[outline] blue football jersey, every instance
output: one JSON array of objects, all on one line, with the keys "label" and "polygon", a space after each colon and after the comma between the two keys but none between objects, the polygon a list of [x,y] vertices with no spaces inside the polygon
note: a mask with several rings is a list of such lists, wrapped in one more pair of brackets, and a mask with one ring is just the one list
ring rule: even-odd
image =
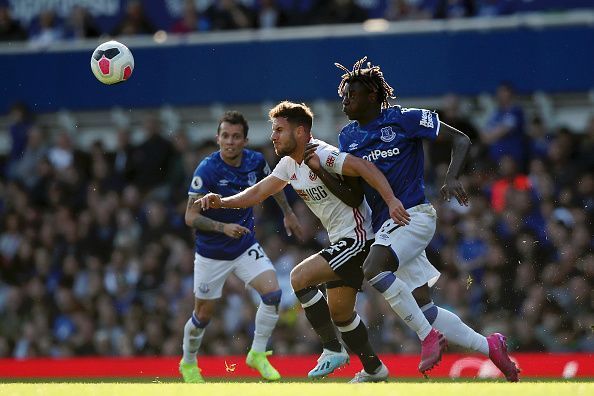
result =
[{"label": "blue football jersey", "polygon": [[[339,150],[373,162],[383,172],[390,184],[396,197],[401,200],[406,209],[427,202],[424,192],[424,155],[422,139],[434,140],[439,132],[439,119],[437,113],[425,109],[405,108],[394,106],[383,110],[377,118],[365,126],[360,126],[358,122],[351,122],[343,128],[339,136]],[[372,210],[372,219],[374,231],[378,230],[389,215],[387,206],[377,191],[364,183],[365,196]]]},{"label": "blue football jersey", "polygon": [[[233,195],[255,184],[270,173],[270,169],[261,153],[250,150],[244,149],[240,167],[230,166],[222,160],[218,151],[203,159],[194,172],[188,193],[190,195],[204,195],[210,192],[219,194],[224,197]],[[221,260],[233,260],[239,256],[255,243],[253,208],[244,209],[211,209],[201,213],[210,219],[226,223],[235,223],[247,228],[252,231],[238,240],[219,233],[196,230],[196,252],[203,257]]]}]

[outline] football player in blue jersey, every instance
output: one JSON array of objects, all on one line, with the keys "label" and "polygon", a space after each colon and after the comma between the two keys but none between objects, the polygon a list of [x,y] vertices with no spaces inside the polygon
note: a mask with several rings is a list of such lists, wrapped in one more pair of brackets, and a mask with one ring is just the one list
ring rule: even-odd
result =
[{"label": "football player in blue jersey", "polygon": [[[372,210],[372,220],[376,238],[363,265],[364,275],[371,285],[380,292],[396,313],[402,318],[402,300],[411,291],[421,309],[416,311],[409,307],[411,314],[403,319],[415,330],[422,341],[423,349],[419,370],[425,373],[437,363],[446,343],[439,331],[450,341],[488,356],[503,373],[508,381],[517,381],[519,371],[508,355],[505,337],[498,332],[486,337],[477,333],[465,324],[453,313],[437,306],[432,301],[429,288],[436,282],[440,274],[427,259],[425,249],[433,237],[436,226],[436,211],[424,195],[424,163],[423,140],[433,141],[440,135],[446,135],[453,143],[452,158],[440,193],[447,202],[453,197],[462,205],[468,206],[469,199],[459,178],[471,144],[470,139],[463,133],[439,120],[437,113],[423,109],[410,109],[389,105],[389,98],[393,98],[393,88],[387,83],[379,66],[373,66],[365,57],[357,62],[351,71],[336,63],[344,72],[338,90],[343,106],[343,111],[352,122],[343,128],[339,136],[339,150],[334,160],[323,164],[335,172],[350,176],[354,175],[348,163],[350,155],[360,157],[375,164],[386,176],[395,194],[410,215],[410,222],[405,225],[395,223],[390,217],[388,206],[368,183],[364,183],[365,196]],[[309,147],[306,163],[319,160],[315,155],[315,148]],[[439,343],[427,342],[438,337]]]},{"label": "football player in blue jersey", "polygon": [[[204,382],[197,364],[196,356],[206,327],[215,309],[215,301],[222,296],[223,284],[232,272],[261,295],[262,302],[257,309],[253,342],[245,363],[258,371],[264,379],[272,381],[280,379],[279,373],[267,360],[266,346],[278,319],[278,309],[281,293],[273,266],[254,236],[254,220],[252,208],[239,209],[220,209],[201,212],[199,198],[211,191],[226,196],[233,195],[254,185],[270,173],[270,169],[262,154],[245,148],[248,141],[248,125],[242,113],[231,111],[225,113],[219,123],[216,138],[220,149],[204,159],[195,170],[188,193],[189,197],[185,215],[185,223],[196,230],[196,247],[194,271],[195,308],[184,328],[183,355],[178,368],[185,382],[198,383]],[[301,238],[302,230],[282,191],[273,196],[284,213],[284,223],[288,234]]]}]

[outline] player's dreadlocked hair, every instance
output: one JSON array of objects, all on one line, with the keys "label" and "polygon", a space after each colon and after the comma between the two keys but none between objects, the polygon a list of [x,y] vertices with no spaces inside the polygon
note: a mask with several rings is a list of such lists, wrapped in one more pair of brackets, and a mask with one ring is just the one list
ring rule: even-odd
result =
[{"label": "player's dreadlocked hair", "polygon": [[360,82],[372,92],[376,92],[382,108],[390,107],[388,99],[394,98],[394,89],[385,81],[380,66],[372,66],[371,62],[367,62],[365,69],[363,66],[368,57],[366,56],[354,64],[353,69],[349,70],[344,66],[335,62],[335,66],[341,69],[346,73],[342,75],[342,79],[338,87],[338,94],[342,97],[343,90],[346,83],[351,83],[356,81]]}]

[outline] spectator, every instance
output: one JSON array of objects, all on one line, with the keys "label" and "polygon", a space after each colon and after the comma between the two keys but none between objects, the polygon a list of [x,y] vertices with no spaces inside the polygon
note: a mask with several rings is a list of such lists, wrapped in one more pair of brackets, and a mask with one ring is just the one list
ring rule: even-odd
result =
[{"label": "spectator", "polygon": [[80,6],[74,6],[66,23],[64,38],[79,39],[91,38],[100,36],[100,32],[88,11],[84,8]]},{"label": "spectator", "polygon": [[33,126],[29,130],[26,146],[22,157],[17,161],[13,165],[10,176],[30,188],[37,182],[38,178],[36,171],[38,164],[47,155],[47,149],[42,131],[37,127]]},{"label": "spectator", "polygon": [[0,5],[0,42],[18,41],[27,40],[27,35],[24,29],[23,30],[19,23],[11,18],[9,7],[5,5]]},{"label": "spectator", "polygon": [[528,127],[529,145],[528,149],[530,158],[535,159],[542,159],[546,158],[552,138],[549,134],[542,118],[538,116],[534,116],[531,121]]},{"label": "spectator", "polygon": [[9,175],[10,174],[12,166],[24,156],[27,144],[29,132],[32,126],[32,120],[27,106],[24,103],[18,102],[11,106],[9,116],[11,120],[11,123],[9,127],[11,140],[11,145],[10,152],[8,156],[8,162],[7,167]]},{"label": "spectator", "polygon": [[524,170],[526,166],[527,155],[526,138],[524,127],[524,113],[521,107],[514,103],[514,92],[512,87],[507,83],[501,83],[497,89],[496,99],[498,106],[495,112],[491,116],[485,127],[480,134],[481,140],[487,147],[489,157],[494,164],[498,164],[502,157],[507,155],[513,159],[520,170]]},{"label": "spectator", "polygon": [[477,0],[476,8],[477,8],[476,16],[487,17],[493,17],[503,15],[508,15],[514,13],[514,2],[509,0]]},{"label": "spectator", "polygon": [[253,17],[248,9],[236,0],[221,0],[215,2],[206,10],[205,15],[209,21],[211,26],[211,30],[231,30],[253,28],[255,25],[253,21]]},{"label": "spectator", "polygon": [[64,33],[62,27],[58,23],[55,13],[50,10],[42,12],[39,16],[39,30],[36,32],[30,35],[29,40],[31,47],[38,49],[46,48],[57,42],[64,37]]},{"label": "spectator", "polygon": [[396,21],[420,19],[430,19],[433,13],[429,12],[423,12],[419,7],[419,1],[411,0],[392,0],[389,1],[384,14],[384,18],[390,21]]},{"label": "spectator", "polygon": [[[460,99],[456,95],[450,94],[443,98],[441,109],[438,112],[441,121],[465,133],[472,140],[471,152],[471,156],[470,160],[477,158],[480,152],[480,143],[478,137],[478,131],[466,116],[462,112],[460,108]],[[449,150],[445,150],[444,147],[451,147],[451,142],[442,137],[435,144],[429,145],[429,156],[433,168],[441,164],[449,164],[450,160],[450,154]]]},{"label": "spectator", "polygon": [[437,19],[448,19],[469,17],[474,15],[475,11],[475,5],[473,0],[439,0],[436,6],[434,16]]},{"label": "spectator", "polygon": [[355,0],[332,0],[328,1],[318,1],[312,10],[313,20],[319,24],[334,24],[357,23],[364,22],[368,17],[367,11],[355,3]]},{"label": "spectator", "polygon": [[171,28],[171,33],[184,34],[200,31],[206,31],[210,30],[210,26],[207,20],[201,16],[195,6],[194,2],[191,0],[186,0],[184,3],[184,7],[182,13],[182,17],[174,22]]},{"label": "spectator", "polygon": [[289,19],[286,13],[277,4],[275,0],[259,0],[259,4],[256,23],[256,27],[262,29],[271,29],[288,25]]},{"label": "spectator", "polygon": [[139,0],[130,0],[127,5],[126,14],[111,34],[117,36],[122,35],[133,35],[152,34],[156,32],[156,29],[146,16],[142,4]]},{"label": "spectator", "polygon": [[[163,186],[167,180],[168,173],[174,152],[170,141],[161,135],[161,124],[158,118],[151,115],[146,118],[144,122],[144,127],[145,141],[135,148],[133,154],[133,171],[134,177],[133,182],[138,185],[142,192],[146,193]],[[167,191],[161,191],[161,193],[167,194]]]}]

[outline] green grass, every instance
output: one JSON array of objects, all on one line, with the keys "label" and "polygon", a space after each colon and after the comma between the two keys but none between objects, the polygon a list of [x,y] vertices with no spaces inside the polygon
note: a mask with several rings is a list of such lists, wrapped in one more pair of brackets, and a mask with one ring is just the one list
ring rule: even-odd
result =
[{"label": "green grass", "polygon": [[502,382],[465,382],[461,381],[439,382],[434,381],[423,383],[354,384],[326,383],[276,383],[272,384],[242,383],[215,383],[192,385],[188,384],[160,383],[137,384],[97,383],[0,383],[0,394],[4,396],[56,396],[61,395],[108,396],[159,396],[168,395],[183,396],[210,395],[217,396],[311,396],[417,396],[516,396],[594,396],[594,382],[573,382],[545,381],[510,384]]}]

